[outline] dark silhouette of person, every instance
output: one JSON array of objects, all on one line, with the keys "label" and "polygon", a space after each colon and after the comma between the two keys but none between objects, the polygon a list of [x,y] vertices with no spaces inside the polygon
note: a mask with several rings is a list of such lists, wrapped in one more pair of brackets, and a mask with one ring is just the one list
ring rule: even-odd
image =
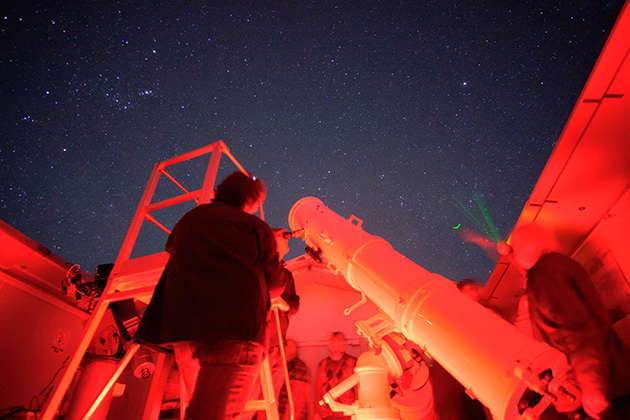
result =
[{"label": "dark silhouette of person", "polygon": [[621,341],[612,328],[608,313],[588,273],[577,261],[559,252],[560,247],[553,232],[538,225],[530,224],[517,228],[511,235],[510,242],[512,257],[517,266],[521,268],[526,276],[526,292],[532,329],[534,337],[558,349],[566,355],[581,393],[581,401],[584,412],[593,419],[627,419],[628,414],[620,415],[618,410],[627,410],[625,404],[616,408],[612,401],[617,398],[626,400],[630,390],[630,351]]},{"label": "dark silhouette of person", "polygon": [[264,221],[253,215],[266,197],[266,189],[261,180],[252,178],[242,172],[234,172],[218,185],[212,203],[200,205],[186,213],[174,227],[166,242],[166,249],[170,256],[137,332],[135,337],[139,342],[173,345],[175,357],[188,394],[192,396],[186,414],[186,420],[231,418],[242,413],[265,353],[267,316],[271,297],[282,293],[284,286],[283,269],[272,230]]}]

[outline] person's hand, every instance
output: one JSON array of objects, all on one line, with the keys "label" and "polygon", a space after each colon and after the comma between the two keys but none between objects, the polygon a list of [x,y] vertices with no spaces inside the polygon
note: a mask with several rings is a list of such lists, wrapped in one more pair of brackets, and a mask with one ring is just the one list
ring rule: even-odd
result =
[{"label": "person's hand", "polygon": [[288,303],[281,297],[274,297],[276,298],[272,298],[271,303],[272,308],[279,308],[277,309],[284,312],[288,312],[290,311],[290,307]]},{"label": "person's hand", "polygon": [[498,261],[500,257],[499,252],[497,249],[497,243],[493,239],[488,236],[472,230],[466,229],[462,229],[457,231],[461,239],[465,242],[469,242],[478,245],[484,251],[486,255],[494,261]]},{"label": "person's hand", "polygon": [[600,414],[604,412],[609,406],[609,402],[602,396],[598,395],[594,395],[582,394],[582,407],[585,412],[591,417],[596,420],[600,419]]},{"label": "person's hand", "polygon": [[277,251],[279,256],[279,260],[282,260],[290,250],[288,244],[288,238],[283,237],[285,232],[286,234],[287,229],[279,229],[274,232],[275,237],[277,246]]}]

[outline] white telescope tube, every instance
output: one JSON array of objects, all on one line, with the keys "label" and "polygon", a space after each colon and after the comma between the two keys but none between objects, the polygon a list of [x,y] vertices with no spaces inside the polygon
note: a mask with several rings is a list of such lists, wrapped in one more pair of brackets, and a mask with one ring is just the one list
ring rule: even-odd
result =
[{"label": "white telescope tube", "polygon": [[391,245],[382,238],[368,234],[350,220],[346,220],[325,206],[322,201],[314,197],[305,197],[294,204],[289,215],[289,224],[292,230],[304,229],[304,240],[308,246],[321,251],[326,260],[342,273],[349,284],[359,290],[393,320],[407,338],[424,348],[434,358],[472,394],[488,408],[496,419],[512,420],[521,418],[517,404],[528,387],[522,377],[536,377],[542,372],[550,368],[555,379],[564,378],[569,368],[564,355],[557,350],[528,336],[494,313],[460,293],[452,282],[439,275],[429,272],[393,249]]}]

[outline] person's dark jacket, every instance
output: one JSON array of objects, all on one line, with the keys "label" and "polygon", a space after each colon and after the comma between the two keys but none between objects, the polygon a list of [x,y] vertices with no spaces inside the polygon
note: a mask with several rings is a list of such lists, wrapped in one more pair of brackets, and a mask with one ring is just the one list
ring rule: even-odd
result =
[{"label": "person's dark jacket", "polygon": [[227,340],[256,341],[264,345],[264,336],[266,313],[270,306],[269,291],[281,291],[284,286],[284,276],[276,248],[276,242],[270,227],[261,219],[225,203],[213,203],[198,206],[184,215],[174,228],[167,241],[166,248],[170,255],[169,260],[156,288],[151,302],[147,308],[135,337],[140,341],[157,344],[194,340],[218,341]]},{"label": "person's dark jacket", "polygon": [[542,340],[566,354],[581,389],[594,389],[610,398],[615,398],[630,391],[630,375],[628,367],[630,354],[612,329],[607,310],[588,274],[578,262],[567,256],[559,253],[549,253],[541,256],[537,263],[527,273],[527,290],[532,327],[535,338]]}]

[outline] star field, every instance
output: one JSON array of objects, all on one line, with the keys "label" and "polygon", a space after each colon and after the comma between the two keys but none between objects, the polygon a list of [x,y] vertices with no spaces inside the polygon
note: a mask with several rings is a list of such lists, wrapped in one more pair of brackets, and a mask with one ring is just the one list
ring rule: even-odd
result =
[{"label": "star field", "polygon": [[[298,199],[312,194],[345,218],[353,214],[364,220],[363,229],[387,239],[394,248],[427,269],[455,280],[472,276],[485,282],[495,263],[477,246],[463,241],[452,227],[476,228],[452,202],[454,195],[475,209],[473,195],[482,195],[500,235],[505,238],[513,227],[556,142],[610,32],[624,2],[525,1],[517,2],[394,2],[390,1],[210,2],[181,1],[177,3],[68,1],[39,3],[21,2],[3,10],[0,20],[2,47],[0,54],[2,100],[0,154],[0,218],[65,259],[91,272],[99,264],[114,262],[154,164],[222,139],[237,160],[268,184],[265,218],[273,227],[287,227],[288,210]],[[145,246],[161,251],[166,237],[151,231]],[[182,173],[184,185],[201,181],[192,171]],[[292,239],[290,258],[302,254],[302,243]]]}]

